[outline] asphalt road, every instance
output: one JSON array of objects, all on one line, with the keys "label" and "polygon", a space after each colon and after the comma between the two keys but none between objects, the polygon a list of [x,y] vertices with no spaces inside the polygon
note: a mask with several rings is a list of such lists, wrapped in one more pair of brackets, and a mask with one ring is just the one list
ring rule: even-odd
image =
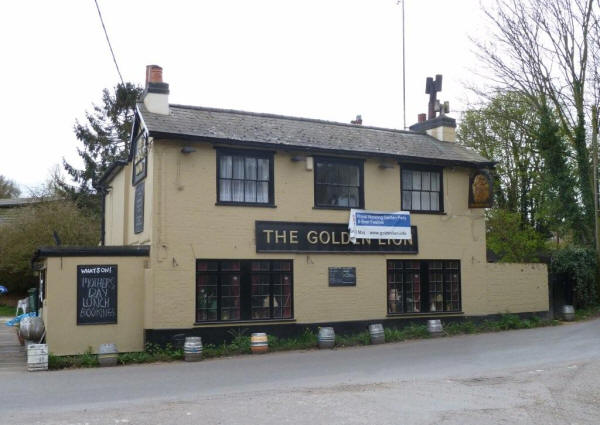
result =
[{"label": "asphalt road", "polygon": [[48,372],[0,372],[0,423],[5,424],[235,424],[470,424],[600,424],[600,319],[587,322],[554,327],[418,341],[357,348],[323,351],[316,350],[208,360],[197,363],[177,363]]}]

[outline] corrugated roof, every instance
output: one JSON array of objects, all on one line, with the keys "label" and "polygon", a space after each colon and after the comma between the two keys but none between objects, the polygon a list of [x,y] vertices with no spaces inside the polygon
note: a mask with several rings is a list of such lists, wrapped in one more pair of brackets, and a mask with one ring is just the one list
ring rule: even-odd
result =
[{"label": "corrugated roof", "polygon": [[170,115],[150,113],[142,103],[138,103],[138,109],[150,134],[156,137],[202,139],[210,141],[252,146],[263,145],[279,149],[293,150],[298,149],[320,152],[331,152],[360,155],[389,156],[421,162],[453,163],[476,166],[491,166],[494,162],[453,142],[443,142],[424,133],[340,123],[320,120],[250,112],[180,105],[170,105]]}]

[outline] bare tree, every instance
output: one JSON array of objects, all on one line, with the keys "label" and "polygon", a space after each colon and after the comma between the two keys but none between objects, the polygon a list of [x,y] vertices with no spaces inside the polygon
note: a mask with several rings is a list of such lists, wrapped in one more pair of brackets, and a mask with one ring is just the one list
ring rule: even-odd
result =
[{"label": "bare tree", "polygon": [[493,24],[494,32],[491,41],[475,41],[480,57],[491,72],[495,90],[509,90],[519,92],[526,96],[534,107],[540,110],[549,102],[557,115],[563,132],[570,142],[577,171],[579,197],[584,209],[585,225],[588,231],[581,233],[591,235],[585,242],[591,243],[596,213],[590,156],[591,130],[589,126],[592,109],[598,105],[597,86],[597,69],[600,47],[597,37],[600,0],[497,0],[494,7],[486,10],[486,14]]}]

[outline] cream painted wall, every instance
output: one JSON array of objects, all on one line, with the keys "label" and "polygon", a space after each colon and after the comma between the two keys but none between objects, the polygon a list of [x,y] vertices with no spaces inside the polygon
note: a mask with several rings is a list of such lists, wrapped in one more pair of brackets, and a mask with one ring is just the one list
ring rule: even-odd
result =
[{"label": "cream painted wall", "polygon": [[110,190],[105,198],[105,245],[125,245],[125,232],[126,214],[128,210],[124,207],[128,204],[129,191],[127,185],[129,182],[126,177],[131,172],[131,166],[127,165],[116,175],[110,183]]},{"label": "cream painted wall", "polygon": [[[362,254],[257,254],[255,247],[255,220],[348,223],[348,211],[314,209],[313,172],[306,170],[304,161],[291,162],[292,154],[279,151],[274,156],[275,208],[231,206],[216,206],[216,156],[214,146],[207,144],[195,143],[196,152],[186,155],[180,153],[182,143],[162,141],[153,148],[154,174],[154,229],[151,257],[153,282],[150,296],[146,297],[146,326],[154,328],[188,328],[194,326],[195,292],[195,258],[244,259],[292,259],[294,263],[294,318],[300,323],[331,321],[379,319],[386,317],[386,259],[457,259],[461,261],[463,311],[467,314],[547,310],[547,288],[544,271],[504,267],[501,272],[486,263],[484,214],[482,209],[468,209],[468,188],[469,170],[451,166],[444,170],[444,193],[445,215],[411,214],[412,224],[418,227],[419,255]],[[378,159],[367,159],[365,163],[365,209],[395,211],[400,210],[400,168],[380,169]],[[357,266],[357,287],[333,288],[328,287],[327,274],[329,266]]]},{"label": "cream painted wall", "polygon": [[[44,320],[46,327],[46,339],[50,352],[56,355],[69,355],[85,352],[90,346],[95,354],[101,343],[115,343],[120,352],[142,351],[144,347],[143,333],[144,325],[144,273],[148,258],[144,257],[52,257],[46,260],[47,269],[46,298],[43,305]],[[77,265],[101,265],[104,264],[118,264],[117,324],[99,325],[77,325]]]}]

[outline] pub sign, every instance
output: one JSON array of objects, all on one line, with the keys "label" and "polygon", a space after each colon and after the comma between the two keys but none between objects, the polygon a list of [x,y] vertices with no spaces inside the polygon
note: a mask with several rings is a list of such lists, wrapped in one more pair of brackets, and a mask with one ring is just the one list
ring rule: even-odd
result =
[{"label": "pub sign", "polygon": [[351,243],[348,224],[299,222],[255,221],[256,241],[256,252],[310,252],[333,253],[343,252],[366,253],[395,253],[418,254],[418,238],[416,226],[411,226],[412,239],[356,239],[356,243]]}]

